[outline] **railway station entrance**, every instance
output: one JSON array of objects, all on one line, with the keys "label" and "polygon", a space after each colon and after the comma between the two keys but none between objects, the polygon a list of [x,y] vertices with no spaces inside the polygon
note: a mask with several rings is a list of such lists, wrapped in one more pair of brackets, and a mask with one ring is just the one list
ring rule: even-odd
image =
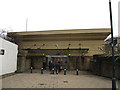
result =
[{"label": "railway station entrance", "polygon": [[[40,70],[43,66],[43,62],[47,63],[46,64],[46,69],[49,69],[49,62],[52,60],[55,64],[55,61],[59,61],[61,64],[62,68],[66,68],[69,70],[75,70],[76,68],[78,69],[87,71],[90,70],[90,62],[93,61],[93,55],[96,54],[101,54],[104,52],[100,50],[102,50],[104,42],[104,39],[109,35],[110,31],[109,29],[74,29],[70,30],[59,30],[41,31],[21,32],[13,33],[9,33],[9,36],[15,39],[15,44],[16,42],[19,46],[18,64],[18,68],[17,71],[23,72],[27,70],[31,67],[34,69],[38,69]],[[64,57],[61,55],[65,55],[65,57]],[[19,69],[20,67],[20,71]]]},{"label": "railway station entrance", "polygon": [[[88,70],[89,68],[89,63],[91,59],[91,57],[89,57],[83,56],[88,53],[89,49],[87,48],[77,48],[79,49],[75,48],[77,49],[26,49],[24,50],[28,51],[28,59],[27,57],[25,62],[27,63],[26,68],[27,66],[27,69],[26,70],[30,68],[31,66],[34,69],[39,69],[39,71],[42,67],[45,70],[50,70],[51,65],[51,61],[53,65],[52,68],[53,68],[54,65],[54,67],[55,69],[57,64],[57,68],[58,67],[60,71],[65,69],[70,70],[77,70],[75,69]],[[28,63],[30,64],[29,67],[28,67]],[[20,67],[22,67],[21,65]],[[78,55],[75,55],[76,54]],[[33,55],[35,56],[32,56]]]},{"label": "railway station entrance", "polygon": [[68,66],[68,63],[67,62],[68,56],[66,55],[46,55],[46,62],[45,60],[46,64],[46,69],[48,69],[49,68],[50,70],[50,63],[51,61],[55,63],[54,64],[58,63],[60,71],[61,70],[62,70],[66,68],[67,70]]}]

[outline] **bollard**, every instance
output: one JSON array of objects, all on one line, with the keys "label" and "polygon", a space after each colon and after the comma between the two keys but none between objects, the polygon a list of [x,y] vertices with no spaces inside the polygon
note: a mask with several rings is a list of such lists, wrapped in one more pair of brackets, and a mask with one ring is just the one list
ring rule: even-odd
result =
[{"label": "bollard", "polygon": [[43,74],[43,68],[41,68],[41,74]]},{"label": "bollard", "polygon": [[58,68],[56,71],[56,74],[58,74]]},{"label": "bollard", "polygon": [[31,68],[31,72],[32,74],[32,69],[33,69],[31,66],[30,70]]},{"label": "bollard", "polygon": [[66,69],[64,69],[64,75],[66,75]]},{"label": "bollard", "polygon": [[52,74],[54,74],[54,68],[52,68]]},{"label": "bollard", "polygon": [[76,75],[79,75],[78,69],[76,69]]}]

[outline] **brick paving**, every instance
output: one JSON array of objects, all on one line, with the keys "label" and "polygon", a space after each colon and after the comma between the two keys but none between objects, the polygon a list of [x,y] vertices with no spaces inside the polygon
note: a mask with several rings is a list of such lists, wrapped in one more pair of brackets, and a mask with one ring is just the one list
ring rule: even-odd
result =
[{"label": "brick paving", "polygon": [[76,76],[74,71],[67,72],[67,75],[64,75],[62,71],[61,73],[57,75],[55,74],[53,75],[49,74],[49,72],[48,71],[44,72],[45,73],[41,75],[41,74],[35,71],[33,72],[35,73],[28,73],[30,72],[25,73],[21,73],[11,76],[4,78],[3,77],[2,83],[2,87],[5,88],[110,88],[112,87],[112,83],[110,78],[107,78],[99,76],[93,75],[87,72],[81,71],[80,70],[78,77],[77,74]]}]

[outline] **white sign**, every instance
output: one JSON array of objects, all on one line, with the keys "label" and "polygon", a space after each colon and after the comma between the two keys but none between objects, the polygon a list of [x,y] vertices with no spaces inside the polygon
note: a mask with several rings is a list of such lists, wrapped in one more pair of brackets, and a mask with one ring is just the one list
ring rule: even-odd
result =
[{"label": "white sign", "polygon": [[46,55],[46,57],[69,57],[66,55]]}]

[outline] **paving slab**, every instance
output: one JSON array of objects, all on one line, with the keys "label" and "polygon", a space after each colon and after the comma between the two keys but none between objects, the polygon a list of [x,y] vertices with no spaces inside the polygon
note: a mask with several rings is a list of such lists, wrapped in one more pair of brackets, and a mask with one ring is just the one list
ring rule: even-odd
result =
[{"label": "paving slab", "polygon": [[112,88],[112,80],[109,78],[93,75],[89,73],[84,71],[80,71],[79,74],[80,75],[75,75],[75,72],[73,71],[67,73],[67,75],[64,75],[62,71],[59,75],[55,74],[54,75],[50,74],[47,70],[46,72],[43,73],[45,74],[35,73],[21,73],[11,76],[7,77],[2,79],[2,87],[5,88]]}]

